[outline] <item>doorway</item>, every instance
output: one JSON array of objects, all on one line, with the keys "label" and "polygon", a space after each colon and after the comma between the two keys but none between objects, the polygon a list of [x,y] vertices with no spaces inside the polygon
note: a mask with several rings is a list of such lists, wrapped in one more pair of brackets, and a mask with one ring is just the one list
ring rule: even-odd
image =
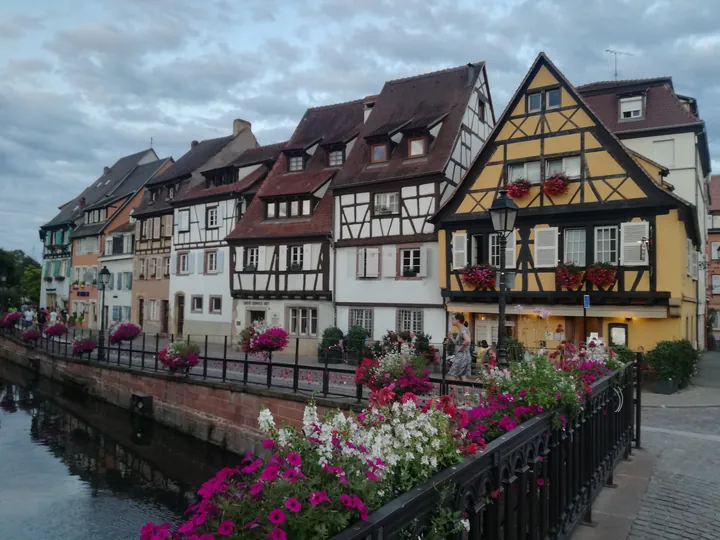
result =
[{"label": "doorway", "polygon": [[176,295],[176,307],[177,335],[182,337],[184,328],[184,307],[185,299],[184,295]]},{"label": "doorway", "polygon": [[138,323],[140,327],[143,327],[144,321],[144,299],[140,298],[138,301]]},{"label": "doorway", "polygon": [[247,316],[246,321],[247,325],[257,326],[264,327],[265,325],[266,311],[262,310],[247,310]]},{"label": "doorway", "polygon": [[169,317],[169,300],[162,300],[161,307],[161,331],[164,335],[168,333]]}]

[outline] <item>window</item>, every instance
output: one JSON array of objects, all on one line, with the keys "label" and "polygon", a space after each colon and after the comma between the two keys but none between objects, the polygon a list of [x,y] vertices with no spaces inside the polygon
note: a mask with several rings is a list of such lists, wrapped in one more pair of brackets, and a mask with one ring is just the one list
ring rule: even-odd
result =
[{"label": "window", "polygon": [[151,221],[149,220],[144,220],[142,221],[141,230],[141,238],[148,238],[148,228]]},{"label": "window", "polygon": [[222,296],[210,296],[209,299],[210,304],[209,307],[209,312],[215,314],[220,314],[222,311]]},{"label": "window", "polygon": [[558,89],[548,90],[545,92],[546,100],[546,109],[552,109],[559,108],[561,104],[561,92],[559,88]]},{"label": "window", "polygon": [[[720,275],[712,275],[712,294],[720,294]],[[720,320],[720,317],[716,313],[715,317]]]},{"label": "window", "polygon": [[122,320],[129,321],[131,320],[131,307],[129,306],[123,306],[122,309]]},{"label": "window", "polygon": [[580,157],[578,156],[574,156],[565,158],[550,160],[546,160],[546,169],[545,174],[547,178],[555,174],[561,173],[565,174],[568,178],[579,178],[581,174]]},{"label": "window", "polygon": [[411,332],[418,333],[423,332],[423,311],[420,309],[398,309],[396,313],[397,317],[396,324],[396,330],[399,332]]},{"label": "window", "polygon": [[539,184],[541,181],[541,165],[540,161],[533,161],[522,163],[509,165],[508,178],[508,182],[510,182],[521,179],[527,179],[530,183]]},{"label": "window", "polygon": [[535,93],[527,95],[527,112],[539,112],[542,107],[542,96],[540,92]]},{"label": "window", "polygon": [[189,274],[189,253],[183,253],[178,255],[178,273],[183,274]]},{"label": "window", "polygon": [[385,143],[380,143],[371,145],[371,152],[370,159],[371,163],[377,163],[386,162],[388,159],[388,145]]},{"label": "window", "polygon": [[586,229],[564,229],[564,260],[565,264],[573,264],[579,266],[585,266],[586,262],[586,258],[585,254],[586,250]]},{"label": "window", "polygon": [[218,217],[218,207],[213,207],[211,208],[207,208],[206,213],[206,229],[219,228]]},{"label": "window", "polygon": [[158,320],[158,316],[157,301],[155,300],[150,300],[149,303],[149,319],[152,320]]},{"label": "window", "polygon": [[317,335],[317,309],[315,308],[293,307],[288,309],[289,323],[289,332],[291,335],[302,336],[313,336]]},{"label": "window", "polygon": [[112,320],[113,322],[120,321],[122,316],[122,311],[121,306],[114,306],[116,305],[112,306]]},{"label": "window", "polygon": [[643,96],[635,96],[637,97],[620,98],[620,119],[625,120],[640,119],[643,115]]},{"label": "window", "polygon": [[278,210],[277,215],[278,218],[286,218],[287,216],[287,202],[283,201],[281,201],[277,203]]},{"label": "window", "polygon": [[616,226],[600,227],[595,228],[595,262],[613,264],[617,264],[618,259],[617,236],[618,231]]},{"label": "window", "polygon": [[191,312],[196,313],[202,313],[203,309],[203,296],[198,295],[196,296],[192,296],[191,299]]},{"label": "window", "polygon": [[124,274],[124,278],[123,280],[125,284],[125,288],[128,290],[132,290],[132,272],[125,272]]},{"label": "window", "polygon": [[[500,253],[499,236],[496,234],[489,234],[488,247],[489,248],[488,259],[490,265],[499,268],[500,266]],[[505,268],[515,268],[516,262],[516,234],[514,230],[508,237],[506,241],[505,260]]]},{"label": "window", "polygon": [[546,228],[534,228],[534,263],[536,268],[551,268],[556,266],[558,261],[558,229],[555,227],[550,227]]},{"label": "window", "polygon": [[127,234],[123,236],[123,252],[127,254],[132,253],[134,244],[134,239],[133,235],[129,234]]},{"label": "window", "polygon": [[168,197],[169,199],[173,199],[175,191],[175,189],[173,186],[169,186],[171,187],[168,187]]},{"label": "window", "polygon": [[252,248],[247,248],[245,252],[246,256],[245,270],[257,270],[259,261],[259,247],[254,247]]},{"label": "window", "polygon": [[483,100],[479,97],[478,96],[478,100],[477,107],[479,120],[482,122],[486,122],[485,111],[485,104]]},{"label": "window", "polygon": [[123,273],[118,271],[116,281],[115,287],[116,285],[117,290],[122,290],[123,277]]},{"label": "window", "polygon": [[190,210],[179,210],[178,213],[178,232],[180,233],[189,232],[190,228]]},{"label": "window", "polygon": [[144,279],[146,275],[146,266],[147,262],[144,258],[139,260],[139,277],[140,279]]},{"label": "window", "polygon": [[151,202],[155,202],[156,200],[157,195],[157,191],[156,190],[152,190],[151,193]]},{"label": "window", "polygon": [[306,199],[302,201],[302,214],[308,216],[310,215],[311,211],[311,201],[308,199]]},{"label": "window", "polygon": [[714,260],[720,260],[720,242],[711,242],[711,259]]},{"label": "window", "polygon": [[426,150],[426,137],[416,137],[408,139],[408,155],[410,158],[423,156],[427,153]]},{"label": "window", "polygon": [[376,278],[380,276],[380,250],[379,246],[374,248],[358,248],[357,253],[357,263],[356,276],[359,278]]},{"label": "window", "polygon": [[344,159],[344,150],[336,150],[330,152],[328,158],[328,163],[330,167],[334,167],[343,165]]},{"label": "window", "polygon": [[217,266],[217,251],[210,251],[205,254],[206,259],[205,262],[205,269],[206,273],[216,273],[218,269]]},{"label": "window", "polygon": [[400,252],[401,262],[400,275],[403,277],[415,277],[420,273],[421,259],[421,248],[411,248],[409,249],[401,249]]},{"label": "window", "polygon": [[720,229],[720,215],[713,215],[712,217],[711,228],[714,229]]},{"label": "window", "polygon": [[295,172],[302,171],[304,167],[304,156],[290,156],[289,161],[288,170],[291,172]]},{"label": "window", "polygon": [[372,339],[373,331],[373,309],[355,308],[351,308],[349,311],[349,327],[356,326],[362,327],[365,331],[368,338]]},{"label": "window", "polygon": [[271,219],[275,218],[276,212],[276,203],[274,202],[268,202],[266,206],[266,214],[268,219]]},{"label": "window", "polygon": [[161,237],[172,237],[173,231],[173,215],[169,214],[162,217],[162,226]]},{"label": "window", "polygon": [[395,192],[391,193],[381,193],[375,194],[374,201],[374,214],[377,216],[399,214],[399,193]]},{"label": "window", "polygon": [[289,260],[288,265],[290,270],[301,270],[303,267],[303,246],[289,246]]},{"label": "window", "polygon": [[164,257],[163,260],[163,276],[167,278],[170,274],[170,257]]},{"label": "window", "polygon": [[290,216],[294,217],[299,215],[300,211],[300,201],[291,201],[290,204]]},{"label": "window", "polygon": [[150,259],[150,277],[156,277],[157,275],[158,259],[154,257]]}]

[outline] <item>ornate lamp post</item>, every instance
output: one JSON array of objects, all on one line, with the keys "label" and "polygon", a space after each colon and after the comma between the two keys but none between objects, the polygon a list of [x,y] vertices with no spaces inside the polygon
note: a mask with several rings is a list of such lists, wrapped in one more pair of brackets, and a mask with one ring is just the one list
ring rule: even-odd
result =
[{"label": "ornate lamp post", "polygon": [[98,339],[98,361],[104,360],[104,347],[105,337],[104,333],[105,329],[104,311],[105,303],[105,295],[106,287],[110,279],[110,273],[106,266],[103,267],[99,274],[99,279],[100,289],[102,292],[101,305],[100,328]]},{"label": "ornate lamp post", "polygon": [[507,197],[507,190],[502,189],[499,193],[499,197],[495,199],[489,211],[494,229],[498,236],[500,256],[499,304],[498,331],[498,346],[497,350],[498,364],[502,366],[507,365],[506,335],[506,326],[505,315],[506,305],[505,296],[507,281],[507,277],[505,269],[506,261],[506,250],[507,238],[513,231],[518,209],[513,200]]}]

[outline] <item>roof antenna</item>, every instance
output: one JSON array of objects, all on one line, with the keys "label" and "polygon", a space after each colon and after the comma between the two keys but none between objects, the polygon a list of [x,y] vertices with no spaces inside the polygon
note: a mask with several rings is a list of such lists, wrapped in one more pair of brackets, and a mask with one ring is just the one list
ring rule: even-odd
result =
[{"label": "roof antenna", "polygon": [[634,54],[626,52],[609,49],[606,49],[605,52],[609,53],[614,55],[614,80],[616,80],[617,82],[618,76],[618,70],[617,66],[618,56],[621,55],[631,56],[635,56]]},{"label": "roof antenna", "polygon": [[153,137],[150,137],[150,147],[152,150],[153,146]]}]

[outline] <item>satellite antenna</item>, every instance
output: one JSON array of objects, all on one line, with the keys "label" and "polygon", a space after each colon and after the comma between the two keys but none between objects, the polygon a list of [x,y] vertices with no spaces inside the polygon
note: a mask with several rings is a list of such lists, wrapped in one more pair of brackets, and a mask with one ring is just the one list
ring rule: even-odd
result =
[{"label": "satellite antenna", "polygon": [[618,58],[619,55],[632,56],[634,56],[634,54],[626,52],[609,49],[606,49],[605,52],[609,53],[614,55],[614,80],[618,80],[618,70],[617,66]]}]

